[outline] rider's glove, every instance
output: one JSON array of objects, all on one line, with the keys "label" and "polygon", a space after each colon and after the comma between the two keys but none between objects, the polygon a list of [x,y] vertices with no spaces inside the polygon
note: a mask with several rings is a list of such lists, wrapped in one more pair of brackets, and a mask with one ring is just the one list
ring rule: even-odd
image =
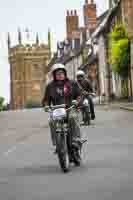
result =
[{"label": "rider's glove", "polygon": [[86,91],[81,92],[84,94],[82,95],[88,95],[88,92]]}]

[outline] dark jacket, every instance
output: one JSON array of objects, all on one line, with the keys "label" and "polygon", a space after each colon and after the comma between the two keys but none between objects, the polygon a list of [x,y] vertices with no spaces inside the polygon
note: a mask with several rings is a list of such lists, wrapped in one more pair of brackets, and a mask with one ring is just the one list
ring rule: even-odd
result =
[{"label": "dark jacket", "polygon": [[84,91],[91,93],[93,92],[93,88],[92,85],[89,80],[85,79],[83,81],[79,83],[78,81],[78,84],[79,87],[82,93]]},{"label": "dark jacket", "polygon": [[76,82],[68,79],[63,82],[53,81],[48,84],[46,88],[46,89],[42,102],[43,106],[46,105],[52,105],[50,104],[56,105],[65,104],[69,107],[72,103],[72,100],[76,100],[80,95],[80,90]]}]

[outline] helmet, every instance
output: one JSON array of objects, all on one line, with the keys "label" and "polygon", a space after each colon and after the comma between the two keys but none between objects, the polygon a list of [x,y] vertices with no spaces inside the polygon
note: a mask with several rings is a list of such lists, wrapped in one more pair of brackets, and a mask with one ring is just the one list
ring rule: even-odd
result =
[{"label": "helmet", "polygon": [[66,74],[66,70],[64,65],[60,63],[57,63],[53,65],[52,68],[51,72],[52,74],[56,71],[59,70],[63,70]]},{"label": "helmet", "polygon": [[53,75],[53,79],[56,80],[55,72],[58,70],[63,70],[65,74],[65,77],[67,77],[67,72],[65,67],[66,66],[61,63],[57,63],[52,66],[51,74]]},{"label": "helmet", "polygon": [[79,76],[83,76],[84,78],[85,74],[82,70],[78,70],[76,74],[77,78]]}]

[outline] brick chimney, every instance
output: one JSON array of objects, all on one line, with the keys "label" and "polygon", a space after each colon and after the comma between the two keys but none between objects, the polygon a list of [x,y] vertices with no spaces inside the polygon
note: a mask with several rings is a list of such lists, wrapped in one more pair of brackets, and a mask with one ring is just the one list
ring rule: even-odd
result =
[{"label": "brick chimney", "polygon": [[67,39],[72,39],[72,33],[73,31],[77,31],[79,28],[79,16],[77,15],[77,11],[75,10],[68,11],[67,9],[66,24],[66,31]]},{"label": "brick chimney", "polygon": [[90,30],[91,33],[95,28],[96,26],[96,3],[95,5],[94,0],[89,0],[91,1],[85,0],[85,3],[83,8],[84,22],[85,27]]}]

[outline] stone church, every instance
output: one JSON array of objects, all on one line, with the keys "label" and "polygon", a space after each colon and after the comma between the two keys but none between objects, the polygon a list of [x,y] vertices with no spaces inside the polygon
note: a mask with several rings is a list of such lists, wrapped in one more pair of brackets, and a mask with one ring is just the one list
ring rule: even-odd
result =
[{"label": "stone church", "polygon": [[41,102],[45,86],[45,83],[47,71],[47,66],[50,58],[51,52],[50,45],[50,41],[49,39],[48,44],[39,43],[39,38],[37,34],[36,37],[36,42],[32,44],[23,44],[22,41],[22,35],[20,31],[18,31],[18,43],[17,45],[12,47],[11,44],[11,39],[9,33],[8,36],[8,56],[10,67],[10,108],[13,109],[21,109],[25,108],[28,104],[32,104],[33,106],[37,106],[41,105]]}]

